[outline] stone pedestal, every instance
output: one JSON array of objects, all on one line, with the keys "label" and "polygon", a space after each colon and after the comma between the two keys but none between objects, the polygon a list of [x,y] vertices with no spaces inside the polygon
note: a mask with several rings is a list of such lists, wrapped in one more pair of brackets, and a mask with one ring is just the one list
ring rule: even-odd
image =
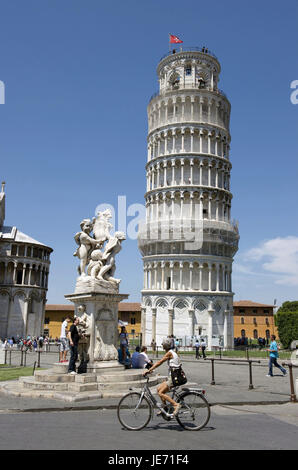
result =
[{"label": "stone pedestal", "polygon": [[118,305],[120,301],[128,298],[127,294],[112,293],[104,292],[92,292],[77,293],[65,295],[66,299],[74,303],[75,309],[75,315],[82,319],[87,325],[86,336],[87,340],[82,346],[87,354],[89,359],[88,366],[88,370],[111,367],[113,368],[119,366],[117,349],[118,343]]}]

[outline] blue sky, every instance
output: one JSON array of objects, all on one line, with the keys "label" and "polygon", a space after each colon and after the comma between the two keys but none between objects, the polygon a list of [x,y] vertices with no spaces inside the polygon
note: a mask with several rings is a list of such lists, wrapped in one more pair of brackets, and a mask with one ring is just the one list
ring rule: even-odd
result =
[{"label": "blue sky", "polygon": [[[177,34],[189,46],[205,45],[216,54],[222,65],[220,85],[232,103],[231,128],[232,193],[232,216],[239,221],[241,241],[234,265],[233,284],[236,299],[249,299],[265,303],[297,298],[298,277],[297,184],[297,136],[298,106],[290,102],[290,82],[298,80],[297,59],[297,2],[268,0],[243,2],[232,0],[207,2],[190,0],[179,1],[135,0],[102,2],[97,0],[16,0],[2,1],[0,6],[0,80],[5,83],[6,103],[0,106],[0,179],[6,180],[6,223],[16,225],[19,229],[53,248],[48,297],[48,303],[65,303],[64,295],[74,290],[77,260],[72,256],[75,249],[74,237],[82,218],[92,217],[98,204],[107,202],[117,208],[118,195],[126,195],[127,206],[144,202],[147,122],[146,109],[149,97],[157,90],[156,66],[168,49],[168,33]],[[129,301],[139,301],[143,278],[141,257],[135,240],[127,239],[118,257],[117,276],[122,278],[121,291],[130,294]]]}]

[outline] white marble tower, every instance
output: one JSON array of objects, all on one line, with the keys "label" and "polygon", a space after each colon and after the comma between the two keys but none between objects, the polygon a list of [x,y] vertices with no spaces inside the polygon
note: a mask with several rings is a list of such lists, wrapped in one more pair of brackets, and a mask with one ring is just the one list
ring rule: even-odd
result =
[{"label": "white marble tower", "polygon": [[231,107],[226,95],[217,87],[221,68],[217,58],[205,48],[187,48],[183,51],[168,53],[158,64],[159,91],[151,97],[148,107],[148,155],[146,167],[147,191],[145,195],[146,205],[146,223],[139,229],[139,248],[143,256],[144,270],[144,286],[142,292],[142,323],[143,343],[150,344],[153,338],[159,345],[163,337],[173,334],[183,340],[201,336],[207,339],[209,350],[219,339],[225,348],[233,346],[233,296],[231,278],[233,257],[237,251],[239,237],[237,224],[231,221],[230,162],[229,152],[231,139],[229,129],[230,111]]}]

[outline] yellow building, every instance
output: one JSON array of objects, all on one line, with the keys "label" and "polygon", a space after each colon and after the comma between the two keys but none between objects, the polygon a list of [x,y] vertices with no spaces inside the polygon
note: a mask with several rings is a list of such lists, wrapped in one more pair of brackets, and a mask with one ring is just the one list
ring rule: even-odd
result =
[{"label": "yellow building", "polygon": [[274,322],[274,306],[272,305],[258,303],[247,300],[242,300],[238,301],[234,301],[233,305],[234,309],[234,337],[245,337],[253,339],[262,338],[269,339],[271,334],[275,334],[278,338],[278,332]]},{"label": "yellow building", "polygon": [[44,334],[48,336],[53,339],[60,337],[62,323],[68,315],[73,319],[74,313],[74,306],[72,305],[47,304],[45,308],[44,332]]},{"label": "yellow building", "polygon": [[[269,338],[271,334],[275,334],[278,338],[278,332],[274,322],[274,306],[272,305],[258,303],[247,300],[235,301],[233,305],[234,309],[234,337],[244,337],[255,339],[259,337],[265,338]],[[45,316],[44,333],[53,339],[60,337],[61,324],[68,315],[74,316],[74,305],[53,305],[47,304],[45,310]],[[130,336],[137,339],[141,333],[141,303],[121,302],[118,308],[118,319],[127,324],[126,329]]]},{"label": "yellow building", "polygon": [[[74,316],[74,305],[47,304],[45,308],[45,313],[44,334],[54,339],[60,337],[61,325],[62,323],[68,315],[72,317]],[[125,302],[119,303],[118,312],[118,318],[127,324],[126,329],[130,336],[138,337],[141,332],[141,303],[136,303]]]},{"label": "yellow building", "polygon": [[[134,338],[139,339],[141,332],[141,304],[139,303],[121,302],[123,303],[119,303],[118,312],[118,319],[126,323],[127,323],[126,328],[127,333],[129,334],[130,338]],[[120,333],[120,326],[119,331]]]}]

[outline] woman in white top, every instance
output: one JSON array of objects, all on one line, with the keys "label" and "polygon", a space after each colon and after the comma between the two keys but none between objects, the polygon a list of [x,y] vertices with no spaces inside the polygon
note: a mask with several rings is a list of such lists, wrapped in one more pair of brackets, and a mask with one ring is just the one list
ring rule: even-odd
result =
[{"label": "woman in white top", "polygon": [[174,386],[172,381],[171,374],[171,368],[176,368],[180,367],[180,363],[179,358],[177,354],[174,350],[171,350],[171,343],[170,339],[165,339],[162,344],[163,348],[166,352],[164,356],[149,369],[143,373],[144,376],[151,372],[165,362],[168,361],[169,373],[168,380],[163,382],[158,386],[157,391],[160,398],[164,406],[166,405],[166,401],[170,402],[174,407],[174,416],[178,413],[180,406],[181,405],[176,402],[169,396],[166,393]]}]

